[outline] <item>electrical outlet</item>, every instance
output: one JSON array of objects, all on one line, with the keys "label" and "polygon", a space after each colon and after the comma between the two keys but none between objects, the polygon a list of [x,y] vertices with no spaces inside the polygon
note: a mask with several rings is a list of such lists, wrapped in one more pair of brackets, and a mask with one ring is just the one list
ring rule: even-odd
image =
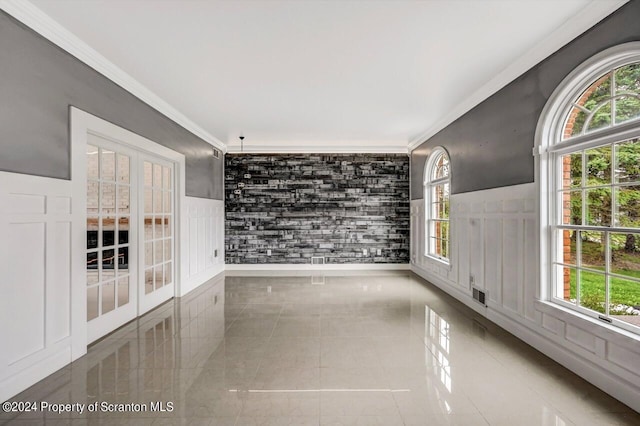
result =
[{"label": "electrical outlet", "polygon": [[471,274],[469,277],[470,284],[473,285],[475,282],[474,276]]},{"label": "electrical outlet", "polygon": [[382,251],[381,249],[377,249],[377,256],[381,256],[382,255]]},{"label": "electrical outlet", "polygon": [[272,254],[272,253],[271,249],[267,249],[267,256],[271,256]]},{"label": "electrical outlet", "polygon": [[368,251],[367,249],[363,249],[363,254],[364,256],[368,256]]}]

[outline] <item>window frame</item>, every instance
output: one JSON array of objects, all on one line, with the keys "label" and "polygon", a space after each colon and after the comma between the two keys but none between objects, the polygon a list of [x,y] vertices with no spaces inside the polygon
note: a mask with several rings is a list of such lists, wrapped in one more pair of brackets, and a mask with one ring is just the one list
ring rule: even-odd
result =
[{"label": "window frame", "polygon": [[[423,182],[424,208],[424,239],[425,243],[424,248],[424,256],[438,261],[447,265],[451,264],[450,258],[451,250],[451,227],[450,222],[451,210],[451,164],[450,157],[445,148],[438,146],[431,151],[425,165]],[[434,202],[434,192],[438,186],[442,186],[447,184],[448,188],[447,200],[449,207],[449,214],[446,219],[438,218],[434,218],[432,207]],[[432,242],[432,225],[436,222],[445,222],[448,224],[446,237],[442,238],[446,243],[448,256],[443,256],[435,252],[435,248]],[[442,155],[446,158],[448,165],[448,172],[446,176],[441,178],[432,178],[437,162]]]},{"label": "window frame", "polygon": [[[610,226],[596,227],[583,224],[575,226],[563,224],[563,207],[562,198],[563,183],[562,156],[572,153],[578,153],[591,148],[610,146],[635,138],[640,138],[640,118],[636,118],[620,124],[613,122],[607,127],[567,138],[563,137],[567,118],[574,106],[574,102],[594,83],[606,73],[631,63],[640,62],[640,42],[631,42],[609,48],[587,60],[568,75],[555,90],[543,110],[536,131],[536,144],[534,150],[536,173],[535,179],[539,186],[540,248],[540,300],[566,309],[573,314],[588,317],[618,332],[630,332],[637,336],[640,332],[638,327],[617,319],[566,301],[559,295],[558,284],[560,274],[556,269],[556,264],[563,264],[561,230],[568,228],[582,230],[596,229],[604,235],[626,229],[612,222]],[[610,287],[610,248],[607,240],[602,242],[605,248],[605,300],[607,300]],[[615,209],[615,196],[612,191],[612,215]],[[618,186],[612,179],[609,185],[612,190]],[[583,163],[581,190],[585,180]],[[613,152],[610,167],[614,167],[615,156]],[[582,266],[576,264],[577,270]]]}]

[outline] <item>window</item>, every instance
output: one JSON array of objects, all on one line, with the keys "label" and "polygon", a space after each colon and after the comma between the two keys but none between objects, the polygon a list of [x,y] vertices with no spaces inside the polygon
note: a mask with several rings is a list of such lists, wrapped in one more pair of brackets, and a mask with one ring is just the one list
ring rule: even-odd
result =
[{"label": "window", "polygon": [[431,154],[427,162],[425,169],[424,191],[426,227],[425,225],[426,255],[448,263],[449,259],[449,208],[450,186],[450,167],[449,158],[444,148],[438,147]]},{"label": "window", "polygon": [[556,91],[543,113],[540,144],[547,149],[540,158],[541,172],[548,180],[547,191],[542,187],[543,204],[547,204],[548,212],[541,220],[548,229],[549,249],[546,256],[550,256],[550,301],[625,329],[640,333],[640,43],[631,43],[607,50],[574,71]]}]

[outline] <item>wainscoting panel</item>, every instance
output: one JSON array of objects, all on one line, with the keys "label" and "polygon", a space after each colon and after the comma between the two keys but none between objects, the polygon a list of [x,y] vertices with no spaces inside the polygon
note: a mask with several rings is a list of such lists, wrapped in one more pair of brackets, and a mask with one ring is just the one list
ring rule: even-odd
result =
[{"label": "wainscoting panel", "polygon": [[71,361],[71,276],[72,218],[70,209],[71,185],[69,181],[0,172],[0,287],[0,325],[0,339],[2,346],[0,353],[0,402],[5,400],[35,382],[47,376]]},{"label": "wainscoting panel", "polygon": [[178,294],[183,296],[211,278],[224,270],[224,201],[190,197],[185,197],[185,205],[182,210],[184,214],[182,219],[183,229],[181,244],[182,252],[181,285]]},{"label": "wainscoting panel", "polygon": [[[536,207],[538,191],[534,183],[468,193],[456,194],[451,197],[451,264],[448,270],[439,262],[424,255],[424,200],[411,200],[412,234],[412,270],[478,312],[636,410],[640,411],[640,369],[640,337],[616,331],[606,324],[571,313],[548,302],[540,300],[541,288],[539,258],[539,231]],[[469,275],[474,275],[474,286],[487,290],[487,308],[472,299]],[[457,280],[451,271],[458,271]]]}]

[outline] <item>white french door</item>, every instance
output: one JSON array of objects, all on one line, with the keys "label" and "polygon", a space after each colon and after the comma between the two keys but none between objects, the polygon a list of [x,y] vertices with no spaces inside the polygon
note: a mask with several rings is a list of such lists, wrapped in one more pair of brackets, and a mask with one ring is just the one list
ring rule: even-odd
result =
[{"label": "white french door", "polygon": [[142,230],[139,254],[141,265],[139,280],[142,285],[138,286],[139,304],[139,314],[145,313],[174,296],[175,289],[174,256],[174,167],[172,163],[146,154],[140,154],[139,165],[142,175],[140,182],[140,190],[143,195],[141,213],[139,217],[139,225]]},{"label": "white french door", "polygon": [[138,215],[136,197],[137,169],[135,165],[136,152],[102,137],[89,133],[87,139],[86,162],[87,166],[86,261],[88,340],[92,342],[117,328],[136,317],[138,312],[136,284],[138,275],[137,264],[137,220]]},{"label": "white french door", "polygon": [[86,162],[87,166],[87,223],[86,270],[87,292],[87,337],[89,344],[173,297],[175,289],[174,254],[175,180],[173,163],[94,134],[88,133],[87,138]]}]

